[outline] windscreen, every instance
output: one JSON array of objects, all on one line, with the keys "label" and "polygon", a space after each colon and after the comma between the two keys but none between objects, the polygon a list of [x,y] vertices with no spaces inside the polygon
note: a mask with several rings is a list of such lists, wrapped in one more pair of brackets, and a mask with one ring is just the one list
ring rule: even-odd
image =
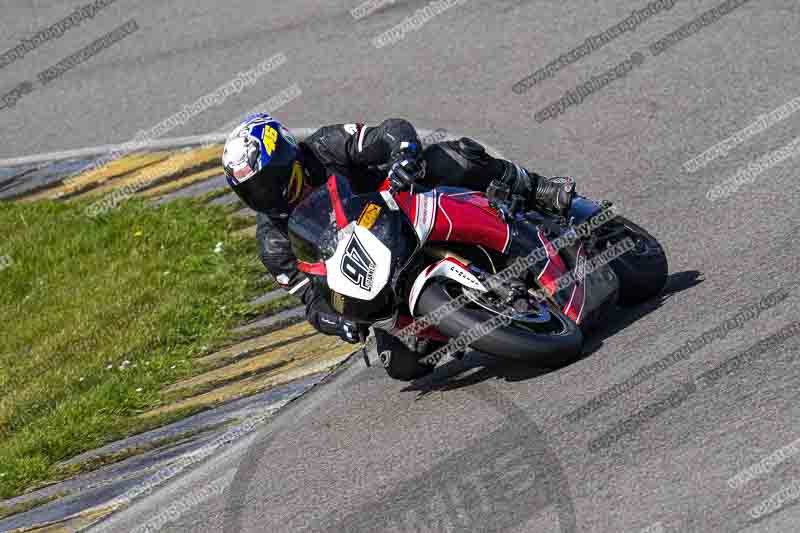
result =
[{"label": "windscreen", "polygon": [[[419,240],[414,229],[402,210],[391,211],[379,193],[354,194],[346,178],[335,177],[336,192],[347,223],[357,223],[371,232],[392,252],[392,272],[403,267],[411,256],[419,248]],[[324,262],[333,256],[339,243],[337,220],[329,187],[324,185],[317,188],[296,207],[289,220],[289,235],[295,255],[299,260],[310,263]]]}]

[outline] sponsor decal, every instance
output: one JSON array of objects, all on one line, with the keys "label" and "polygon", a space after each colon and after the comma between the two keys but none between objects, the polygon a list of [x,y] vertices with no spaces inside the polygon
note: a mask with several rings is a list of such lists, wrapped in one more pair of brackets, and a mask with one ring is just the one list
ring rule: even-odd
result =
[{"label": "sponsor decal", "polygon": [[357,224],[367,229],[371,229],[374,225],[378,218],[381,212],[381,207],[378,205],[373,203],[369,203],[364,209],[360,216],[359,216]]},{"label": "sponsor decal", "polygon": [[435,195],[435,191],[432,191],[416,195],[416,210],[414,223],[415,229],[422,242],[426,240],[430,234],[434,226],[435,218],[435,212],[437,200]]}]

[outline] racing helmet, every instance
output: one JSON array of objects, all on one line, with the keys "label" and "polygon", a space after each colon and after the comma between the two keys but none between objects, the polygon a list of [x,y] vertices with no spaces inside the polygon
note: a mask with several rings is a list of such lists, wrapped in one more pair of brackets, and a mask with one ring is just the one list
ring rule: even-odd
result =
[{"label": "racing helmet", "polygon": [[296,141],[289,131],[278,121],[267,114],[258,114],[249,116],[235,128],[226,141],[222,157],[222,163],[228,184],[247,206],[258,212],[275,215],[287,214],[291,206],[299,200],[304,188],[303,172],[300,160],[300,151]]}]

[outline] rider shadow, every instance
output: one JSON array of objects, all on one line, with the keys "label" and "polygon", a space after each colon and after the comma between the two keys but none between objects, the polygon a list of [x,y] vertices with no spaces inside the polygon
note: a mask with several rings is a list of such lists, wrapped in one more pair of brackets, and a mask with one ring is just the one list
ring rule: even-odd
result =
[{"label": "rider shadow", "polygon": [[[509,382],[523,381],[546,374],[561,367],[546,368],[533,366],[529,363],[498,358],[470,350],[462,359],[452,359],[437,367],[433,373],[409,384],[403,392],[419,391],[418,400],[432,392],[441,392],[469,386],[491,379],[502,379]],[[611,320],[597,326],[587,334],[583,352],[579,358],[569,362],[565,366],[590,356],[603,346],[603,341],[660,307],[670,298],[703,282],[702,273],[695,270],[671,274],[661,294],[656,298],[633,307],[625,308],[618,308],[618,314]]]}]

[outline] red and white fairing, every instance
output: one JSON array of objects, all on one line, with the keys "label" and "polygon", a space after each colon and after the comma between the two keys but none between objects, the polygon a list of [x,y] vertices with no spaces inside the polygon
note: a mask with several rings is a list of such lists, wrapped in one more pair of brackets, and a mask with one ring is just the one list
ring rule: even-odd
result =
[{"label": "red and white fairing", "polygon": [[[488,198],[482,193],[467,191],[451,193],[435,189],[415,195],[413,191],[392,194],[387,191],[381,192],[389,207],[402,209],[413,223],[422,244],[429,242],[454,242],[480,245],[501,253],[507,253],[511,242],[511,228],[489,204]],[[473,289],[487,290],[465,265],[451,258],[447,258],[429,267],[419,275],[414,284],[409,299],[409,308],[413,313],[419,294],[427,282],[434,277],[447,277]],[[569,269],[553,245],[540,230],[538,236],[548,254],[548,261],[538,276],[538,281],[549,294],[556,294],[558,279],[567,274]],[[573,286],[567,305],[563,309],[564,313],[577,323],[582,321],[586,293],[584,281],[580,278]],[[577,270],[586,260],[586,255],[582,245],[577,252]]]},{"label": "red and white fairing", "polygon": [[394,195],[395,202],[407,215],[413,223],[422,243],[429,242],[456,242],[482,245],[502,253],[507,251],[511,238],[510,228],[490,205],[484,194],[470,191],[451,193],[435,189],[423,193],[403,192]]}]

